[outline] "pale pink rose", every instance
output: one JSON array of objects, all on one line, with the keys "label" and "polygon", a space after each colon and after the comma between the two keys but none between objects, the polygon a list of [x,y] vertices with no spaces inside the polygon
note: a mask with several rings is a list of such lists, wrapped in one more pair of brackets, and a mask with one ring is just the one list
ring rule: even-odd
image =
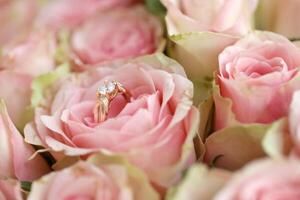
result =
[{"label": "pale pink rose", "polygon": [[24,1],[16,0],[2,0],[4,1],[0,1],[0,22],[1,26],[0,31],[0,47],[4,44],[21,36],[27,35],[31,29],[35,17],[37,13],[38,8],[37,4],[35,0],[28,0]]},{"label": "pale pink rose", "polygon": [[54,59],[56,51],[56,40],[55,36],[51,33],[47,32],[37,32],[31,34],[23,40],[12,43],[6,45],[1,49],[0,66],[0,70],[12,70],[12,71],[24,74],[28,74],[33,76],[37,76],[52,71],[55,67],[55,61]]},{"label": "pale pink rose", "polygon": [[[165,187],[173,183],[178,177],[178,173],[186,164],[194,159],[194,153],[192,139],[198,125],[198,110],[192,105],[193,87],[192,82],[186,78],[184,71],[179,65],[161,54],[147,56],[126,62],[122,61],[113,62],[90,70],[84,73],[71,75],[63,81],[58,81],[47,93],[53,93],[35,110],[35,121],[25,126],[25,134],[26,140],[43,146],[57,152],[62,151],[63,154],[71,156],[88,154],[95,151],[99,151],[103,153],[118,154],[124,156],[147,173],[152,182]],[[108,114],[108,119],[101,123],[94,122],[93,109],[96,102],[96,92],[99,87],[104,84],[105,80],[116,80],[125,86],[132,96],[130,103],[120,95],[111,102]]]},{"label": "pale pink rose", "polygon": [[292,157],[300,157],[300,112],[299,108],[300,104],[300,89],[299,91],[294,92],[292,100],[290,106],[288,117],[282,119],[274,123],[264,138],[263,143],[264,150],[268,153],[268,155],[275,158],[287,156]]},{"label": "pale pink rose", "polygon": [[162,0],[162,2],[166,7],[168,12],[166,18],[167,25],[169,34],[171,35],[181,33],[191,32],[196,31],[208,31],[232,34],[233,35],[243,35],[247,33],[251,28],[252,16],[255,10],[258,0],[208,0]]},{"label": "pale pink rose", "polygon": [[290,135],[292,139],[293,143],[293,148],[298,155],[300,156],[300,112],[299,108],[300,104],[300,91],[297,91],[294,93],[289,112],[289,127]]},{"label": "pale pink rose", "polygon": [[29,159],[34,153],[35,151],[32,146],[24,142],[23,138],[10,119],[8,114],[3,100],[0,100],[0,160],[1,158],[0,167],[0,177],[5,177],[16,178],[20,180],[27,181],[31,181],[39,177],[44,174],[49,170],[48,166],[44,160],[38,154],[34,159],[30,160]]},{"label": "pale pink rose", "polygon": [[148,13],[142,5],[129,8],[123,8],[115,9],[109,12],[102,13],[96,16],[75,31],[71,39],[71,47],[76,57],[84,64],[93,64],[106,61],[123,58],[130,58],[155,52],[160,44],[162,39],[163,31],[160,21]]},{"label": "pale pink rose", "polygon": [[36,26],[39,27],[48,28],[51,30],[57,31],[61,29],[69,28],[73,28],[77,26],[89,18],[98,13],[100,13],[109,9],[114,9],[121,6],[127,6],[138,1],[136,0],[83,0],[85,1],[79,0],[54,0],[46,3],[39,13],[36,20]]},{"label": "pale pink rose", "polygon": [[20,200],[24,199],[22,197],[20,185],[16,180],[10,179],[0,179],[0,200]]},{"label": "pale pink rose", "polygon": [[300,65],[300,50],[287,39],[282,36],[269,32],[253,32],[242,39],[232,46],[227,47],[219,56],[219,73],[216,81],[220,90],[219,92],[216,86],[214,95],[216,108],[215,119],[215,128],[218,129],[228,126],[235,120],[242,123],[270,123],[288,114],[289,107],[291,100],[294,91],[300,89],[300,76],[298,72]]},{"label": "pale pink rose", "polygon": [[256,19],[257,23],[257,27],[261,29],[275,32],[283,35],[290,38],[300,38],[300,23],[299,25],[300,15],[299,11],[300,7],[300,0],[260,0],[260,5],[258,10],[258,14]]},{"label": "pale pink rose", "polygon": [[159,200],[159,196],[150,185],[145,175],[133,167],[114,161],[115,162],[97,160],[96,162],[89,163],[81,161],[70,167],[47,175],[38,180],[33,183],[31,191],[27,200],[58,199],[73,200],[77,199],[88,200],[92,199],[95,200],[142,200]]},{"label": "pale pink rose", "polygon": [[214,200],[279,200],[295,200],[300,199],[300,192],[299,188],[300,182],[300,165],[299,161],[291,160],[259,160],[261,161],[256,161],[250,164],[240,171],[238,171],[228,183],[217,195]]},{"label": "pale pink rose", "polygon": [[16,42],[11,42],[2,47],[2,54],[0,58],[0,98],[3,98],[6,102],[10,115],[15,123],[19,123],[24,112],[26,107],[30,104],[31,88],[32,79],[36,76],[52,71],[55,67],[55,63],[54,58],[56,50],[55,36],[50,33],[38,32],[37,33],[33,33],[24,39],[20,40],[17,39]]},{"label": "pale pink rose", "polygon": [[300,103],[300,90],[294,92],[291,102],[289,110],[288,116],[281,119],[271,124],[269,128],[262,141],[263,150],[267,153],[267,155],[273,158],[292,157],[300,157],[300,131],[299,127],[300,117],[299,107]]}]

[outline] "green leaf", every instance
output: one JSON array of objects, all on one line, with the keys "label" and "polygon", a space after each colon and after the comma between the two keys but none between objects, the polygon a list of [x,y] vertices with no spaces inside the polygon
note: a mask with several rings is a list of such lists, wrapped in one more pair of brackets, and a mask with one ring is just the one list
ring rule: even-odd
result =
[{"label": "green leaf", "polygon": [[24,190],[29,192],[31,189],[32,182],[22,181],[21,182],[21,188]]},{"label": "green leaf", "polygon": [[155,15],[162,17],[164,17],[166,13],[166,8],[161,4],[160,0],[146,0],[146,6],[149,11]]}]

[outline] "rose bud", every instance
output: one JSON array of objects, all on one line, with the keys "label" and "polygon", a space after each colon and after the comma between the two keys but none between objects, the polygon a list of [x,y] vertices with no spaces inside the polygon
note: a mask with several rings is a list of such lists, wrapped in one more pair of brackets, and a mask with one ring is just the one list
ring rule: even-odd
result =
[{"label": "rose bud", "polygon": [[142,199],[147,200],[160,200],[159,196],[151,186],[146,177],[142,172],[126,163],[116,159],[101,159],[101,157],[94,156],[87,162],[83,162],[81,161],[70,167],[59,171],[53,172],[41,178],[33,183],[31,191],[27,200],[48,199],[73,199],[93,199],[97,200],[108,199],[133,200],[138,200]]},{"label": "rose bud", "polygon": [[[142,55],[153,53],[157,50],[162,41],[163,30],[160,21],[148,13],[144,7],[139,6],[128,8],[123,8],[115,9],[109,12],[101,13],[96,16],[92,19],[88,21],[82,26],[75,30],[71,40],[71,47],[76,61],[80,63],[90,65],[106,61],[123,58],[130,58]],[[87,66],[82,66],[82,68],[87,68]]]},{"label": "rose bud", "polygon": [[3,100],[0,100],[0,155],[1,159],[0,166],[0,177],[5,177],[16,178],[23,181],[31,181],[35,179],[48,172],[49,168],[45,161],[44,161],[40,155],[38,155],[33,159],[28,159],[33,155],[35,151],[32,146],[24,142],[24,140],[22,136],[16,128],[10,118],[8,114]]},{"label": "rose bud", "polygon": [[[45,95],[35,111],[35,120],[25,126],[25,133],[26,141],[43,146],[51,151],[60,153],[60,155],[54,155],[58,160],[65,156],[80,156],[84,157],[93,152],[98,152],[121,155],[137,166],[144,170],[152,182],[163,187],[167,187],[177,181],[180,176],[180,172],[195,158],[192,139],[198,128],[198,110],[192,105],[193,85],[191,81],[187,79],[185,74],[180,65],[161,54],[142,57],[127,61],[118,61],[105,64],[82,73],[70,75],[63,79],[59,80],[49,88],[44,89]],[[107,112],[97,112],[101,104]],[[111,95],[117,95],[110,99]],[[105,106],[107,101],[109,105]]]}]

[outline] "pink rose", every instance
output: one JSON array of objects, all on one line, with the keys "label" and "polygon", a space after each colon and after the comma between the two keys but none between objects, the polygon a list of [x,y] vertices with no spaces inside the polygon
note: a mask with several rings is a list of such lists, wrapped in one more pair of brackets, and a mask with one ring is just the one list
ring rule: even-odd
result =
[{"label": "pink rose", "polygon": [[160,44],[161,40],[162,40],[163,30],[159,20],[152,16],[141,6],[138,6],[130,8],[121,8],[112,10],[112,11],[99,14],[77,29],[74,33],[71,40],[71,45],[76,57],[84,64],[92,64],[122,58],[130,58],[155,52]]},{"label": "pink rose", "polygon": [[217,195],[213,200],[261,200],[281,200],[286,199],[291,200],[295,200],[300,198],[300,192],[299,188],[300,182],[300,165],[299,161],[277,160],[262,160],[251,163],[242,170],[236,173],[233,177],[228,183]]},{"label": "pink rose", "polygon": [[53,0],[55,1],[50,1],[44,5],[44,6],[40,11],[36,21],[36,26],[38,27],[49,28],[50,30],[57,31],[61,29],[68,28],[74,28],[89,18],[96,14],[104,11],[109,9],[113,9],[120,6],[127,6],[138,1],[136,0],[83,0],[85,1],[79,0]]},{"label": "pink rose", "polygon": [[169,55],[183,65],[189,78],[197,82],[196,86],[194,102],[197,104],[209,97],[211,81],[214,77],[214,73],[217,69],[218,65],[218,55],[228,46],[233,44],[242,36],[252,30],[251,24],[252,20],[252,16],[256,7],[258,0],[175,0],[161,0],[167,9],[166,23],[168,31],[170,42],[168,51]]},{"label": "pink rose", "polygon": [[271,127],[264,138],[263,145],[264,149],[268,155],[275,158],[288,156],[293,157],[300,157],[300,114],[299,110],[300,102],[300,91],[295,91],[290,106],[288,117],[286,117],[273,123]]},{"label": "pink rose", "polygon": [[[288,115],[290,105],[293,93],[300,88],[300,76],[299,72],[300,62],[300,50],[286,38],[280,35],[269,32],[261,32],[257,31],[250,34],[245,37],[232,46],[227,47],[219,56],[219,71],[216,77],[216,82],[213,86],[213,96],[215,104],[214,133],[210,134],[205,143],[206,150],[204,158],[205,162],[212,163],[216,166],[232,170],[238,169],[250,161],[265,156],[269,153],[265,149],[264,144],[265,138],[273,124],[278,120]],[[275,143],[277,142],[277,138],[273,138]]]},{"label": "pink rose", "polygon": [[59,196],[59,199],[91,199],[98,200],[109,199],[132,200],[159,200],[159,196],[149,184],[145,175],[136,169],[129,165],[118,161],[116,163],[116,159],[108,159],[104,160],[100,158],[94,157],[87,163],[82,161],[68,168],[47,175],[38,180],[33,183],[31,191],[27,200],[57,199]]},{"label": "pink rose", "polygon": [[298,72],[300,65],[300,50],[287,39],[279,35],[269,32],[254,32],[237,42],[235,45],[227,47],[219,56],[219,73],[217,77],[217,84],[220,90],[219,95],[216,86],[214,95],[216,108],[215,119],[215,128],[218,129],[228,126],[236,120],[242,123],[269,123],[287,115],[292,95],[294,91],[300,89],[300,76]]},{"label": "pink rose", "polygon": [[290,38],[300,38],[300,24],[298,23],[300,16],[299,10],[300,8],[300,1],[296,0],[260,0],[260,3],[256,20],[257,22],[257,27],[261,29],[275,32],[283,35]]},{"label": "pink rose", "polygon": [[0,58],[0,85],[5,87],[1,87],[0,94],[0,98],[2,98],[6,101],[9,112],[12,118],[15,123],[20,122],[23,113],[26,107],[30,104],[31,86],[32,79],[36,76],[49,72],[55,68],[55,63],[54,58],[56,51],[56,44],[54,36],[53,34],[41,32],[33,33],[27,38],[6,44],[2,49],[2,55]]},{"label": "pink rose", "polygon": [[15,43],[11,43],[4,46],[2,50],[2,55],[0,58],[0,66],[1,70],[11,70],[18,73],[24,74],[28,74],[33,76],[37,76],[52,71],[55,67],[55,61],[54,59],[56,51],[56,40],[55,36],[51,33],[45,32],[35,32],[30,35],[24,39],[20,41],[16,41]]},{"label": "pink rose", "polygon": [[28,0],[24,1],[14,0],[2,0],[4,1],[0,1],[0,22],[1,26],[0,33],[0,47],[10,41],[15,40],[15,38],[26,35],[29,33],[32,27],[34,19],[37,13],[38,8],[37,4],[35,0]]},{"label": "pink rose", "polygon": [[[25,143],[21,135],[14,125],[9,117],[3,100],[0,100],[0,156],[1,160],[0,165],[0,177],[7,177],[16,178],[20,180],[26,181],[30,181],[38,178],[49,170],[48,166],[44,160],[38,154],[34,159],[28,160],[33,155],[35,151],[31,145]],[[1,198],[1,191],[0,196]]]},{"label": "pink rose", "polygon": [[[186,164],[194,159],[194,153],[192,139],[197,128],[198,120],[198,110],[192,105],[193,87],[192,82],[186,78],[184,71],[179,65],[161,54],[134,59],[128,62],[118,61],[95,68],[84,73],[71,75],[64,81],[58,81],[47,93],[53,93],[41,102],[41,106],[36,108],[34,122],[28,124],[25,128],[25,136],[27,141],[44,146],[55,152],[61,152],[68,156],[84,155],[97,151],[107,154],[118,154],[124,156],[147,173],[152,182],[165,187],[173,183],[178,177],[179,173]],[[93,110],[95,105],[97,88],[101,86],[105,80],[116,80],[125,86],[132,96],[130,103],[120,95],[111,102],[107,120],[99,124],[94,121]]]},{"label": "pink rose", "polygon": [[251,19],[256,7],[258,0],[229,0],[225,1],[211,0],[210,1],[204,0],[182,0],[178,1],[170,0],[161,0],[166,7],[168,12],[166,18],[167,25],[169,34],[171,35],[181,33],[198,31],[210,31],[215,32],[228,33],[234,35],[243,35],[247,33],[251,28]]},{"label": "pink rose", "polygon": [[20,200],[24,199],[22,197],[20,185],[16,180],[8,179],[0,179],[0,199],[3,200]]},{"label": "pink rose", "polygon": [[289,127],[292,140],[294,144],[294,148],[299,157],[300,157],[300,112],[299,108],[300,104],[300,91],[298,91],[294,93],[290,108],[289,119]]}]

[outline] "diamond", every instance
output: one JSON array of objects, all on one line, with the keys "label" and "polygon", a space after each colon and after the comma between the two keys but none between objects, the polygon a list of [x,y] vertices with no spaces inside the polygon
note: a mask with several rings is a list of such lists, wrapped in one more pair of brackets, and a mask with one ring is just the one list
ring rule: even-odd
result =
[{"label": "diamond", "polygon": [[107,87],[104,85],[103,85],[98,88],[98,92],[103,95],[106,95],[107,91]]},{"label": "diamond", "polygon": [[116,86],[115,83],[111,82],[108,82],[106,86],[107,87],[107,91],[110,93],[111,93],[115,90]]},{"label": "diamond", "polygon": [[102,95],[106,95],[110,93],[113,93],[116,89],[117,86],[115,82],[111,81],[105,81],[104,85],[103,85],[98,88],[98,92]]}]

